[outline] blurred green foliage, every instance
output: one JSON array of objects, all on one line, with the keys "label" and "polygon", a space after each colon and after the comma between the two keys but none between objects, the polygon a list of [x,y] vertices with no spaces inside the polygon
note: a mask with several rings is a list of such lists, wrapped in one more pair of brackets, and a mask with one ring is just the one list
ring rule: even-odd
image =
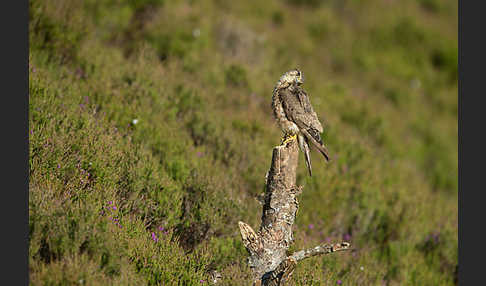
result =
[{"label": "blurred green foliage", "polygon": [[297,66],[305,73],[305,87],[325,129],[322,136],[334,159],[328,165],[313,151],[313,177],[308,177],[304,164],[299,164],[298,184],[305,185],[295,226],[293,250],[311,247],[323,241],[351,240],[354,251],[309,259],[299,264],[293,278],[297,285],[335,284],[339,279],[346,285],[457,285],[457,77],[457,2],[429,0],[405,1],[304,1],[284,0],[262,1],[153,1],[91,0],[87,1],[29,0],[29,274],[32,285],[195,285],[208,284],[209,272],[216,269],[223,274],[222,285],[247,285],[251,274],[237,227],[239,219],[258,229],[262,208],[256,199],[262,192],[273,146],[279,144],[281,135],[270,109],[272,88],[282,73]]},{"label": "blurred green foliage", "polygon": [[243,86],[247,85],[247,78],[245,69],[240,66],[236,65],[230,65],[225,72],[225,76],[226,82],[228,85],[239,86]]}]

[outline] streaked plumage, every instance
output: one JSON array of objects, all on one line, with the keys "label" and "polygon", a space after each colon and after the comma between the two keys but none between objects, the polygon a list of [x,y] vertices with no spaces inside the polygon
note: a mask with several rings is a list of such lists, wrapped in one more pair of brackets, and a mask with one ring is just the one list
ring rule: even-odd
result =
[{"label": "streaked plumage", "polygon": [[285,136],[297,135],[297,137],[300,149],[303,151],[307,167],[310,175],[312,175],[312,171],[310,157],[309,141],[316,147],[325,158],[329,162],[329,157],[327,149],[323,144],[320,134],[323,132],[323,128],[310,102],[308,95],[300,86],[303,82],[303,73],[296,69],[287,72],[281,76],[274,89],[272,99],[272,108],[277,121]]}]

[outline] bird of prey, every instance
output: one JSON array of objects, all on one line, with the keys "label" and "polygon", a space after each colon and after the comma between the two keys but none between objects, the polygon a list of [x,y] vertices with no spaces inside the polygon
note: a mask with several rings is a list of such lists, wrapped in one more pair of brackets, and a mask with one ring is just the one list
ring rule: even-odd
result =
[{"label": "bird of prey", "polygon": [[293,140],[297,139],[300,148],[304,154],[305,160],[310,176],[312,176],[312,172],[310,154],[309,141],[318,149],[321,154],[325,157],[326,161],[329,161],[328,149],[323,144],[320,134],[323,132],[323,128],[316,114],[311,105],[308,95],[301,86],[303,83],[303,73],[296,68],[287,72],[281,76],[273,91],[272,102],[272,107],[274,115],[278,123],[284,134],[282,144],[285,144]]}]

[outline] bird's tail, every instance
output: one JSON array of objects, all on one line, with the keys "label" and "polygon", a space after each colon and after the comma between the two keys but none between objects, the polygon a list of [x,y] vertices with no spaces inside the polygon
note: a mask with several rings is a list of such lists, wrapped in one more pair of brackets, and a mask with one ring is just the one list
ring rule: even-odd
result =
[{"label": "bird's tail", "polygon": [[308,140],[301,134],[298,134],[298,140],[299,146],[303,153],[304,153],[305,161],[310,176],[312,176],[312,171],[310,153],[310,149],[308,144]]},{"label": "bird's tail", "polygon": [[326,159],[328,161],[330,161],[329,153],[326,147],[321,143],[317,141],[314,137],[310,135],[308,131],[304,129],[299,130],[305,135],[306,139],[311,141],[313,144]]}]

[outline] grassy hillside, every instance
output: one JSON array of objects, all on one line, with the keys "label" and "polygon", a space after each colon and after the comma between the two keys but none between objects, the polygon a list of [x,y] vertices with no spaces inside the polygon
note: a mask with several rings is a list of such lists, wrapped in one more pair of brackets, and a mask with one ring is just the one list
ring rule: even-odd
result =
[{"label": "grassy hillside", "polygon": [[317,152],[312,152],[314,176],[309,178],[301,156],[297,181],[304,186],[294,232],[296,241],[293,250],[314,246],[323,241],[351,240],[354,251],[312,258],[298,265],[293,280],[300,285],[457,285],[458,244],[457,239],[458,144],[457,103],[457,1],[421,0],[413,1],[369,0],[175,1],[147,0],[30,0],[29,15],[29,188],[29,264],[31,285],[207,285],[210,271],[215,269],[223,274],[222,285],[248,285],[250,271],[246,264],[247,253],[241,242],[237,224],[240,219],[256,228],[260,225],[261,206],[256,199],[262,192],[273,146],[279,144],[281,136],[270,109],[272,88],[282,73],[297,66],[305,73],[305,87],[325,128],[323,138],[335,161],[327,165]]}]

